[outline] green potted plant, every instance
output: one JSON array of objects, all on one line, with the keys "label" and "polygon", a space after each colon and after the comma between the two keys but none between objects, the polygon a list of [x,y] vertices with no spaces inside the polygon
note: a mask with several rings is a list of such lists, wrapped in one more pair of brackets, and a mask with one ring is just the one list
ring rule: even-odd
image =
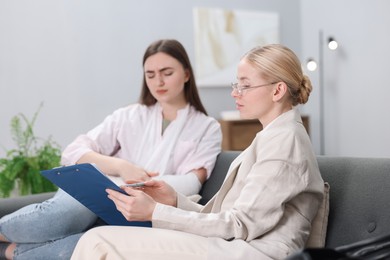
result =
[{"label": "green potted plant", "polygon": [[13,117],[10,124],[11,134],[12,138],[17,148],[6,151],[6,158],[0,158],[0,197],[9,197],[12,191],[17,187],[19,191],[19,195],[26,195],[52,191],[56,191],[57,187],[41,175],[40,171],[59,166],[60,162],[61,150],[59,145],[50,138],[46,139],[38,138],[33,131],[34,124],[42,106],[42,103],[31,120],[21,113]]}]

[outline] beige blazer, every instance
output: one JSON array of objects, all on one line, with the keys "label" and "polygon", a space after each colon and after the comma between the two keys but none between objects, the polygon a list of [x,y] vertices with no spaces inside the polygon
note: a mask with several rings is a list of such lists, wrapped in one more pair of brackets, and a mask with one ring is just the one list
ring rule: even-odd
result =
[{"label": "beige blazer", "polygon": [[324,183],[321,177],[311,143],[303,124],[298,109],[293,109],[281,115],[264,129],[258,133],[251,145],[232,162],[225,180],[217,194],[204,206],[194,203],[184,196],[178,195],[178,208],[158,204],[153,215],[153,227],[178,230],[203,236],[208,238],[210,242],[208,259],[283,259],[290,254],[303,247],[309,235],[311,223],[315,216],[322,200]]}]

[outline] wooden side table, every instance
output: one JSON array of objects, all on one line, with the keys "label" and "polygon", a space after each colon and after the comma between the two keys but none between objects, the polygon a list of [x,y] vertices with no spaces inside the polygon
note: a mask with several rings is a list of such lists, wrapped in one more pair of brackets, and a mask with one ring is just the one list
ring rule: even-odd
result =
[{"label": "wooden side table", "polygon": [[[222,150],[232,150],[241,151],[247,148],[250,144],[256,135],[262,128],[261,123],[257,120],[242,120],[219,120],[221,127],[223,136],[222,145]],[[309,127],[309,116],[302,116],[302,120],[305,127],[308,133],[310,134]]]}]

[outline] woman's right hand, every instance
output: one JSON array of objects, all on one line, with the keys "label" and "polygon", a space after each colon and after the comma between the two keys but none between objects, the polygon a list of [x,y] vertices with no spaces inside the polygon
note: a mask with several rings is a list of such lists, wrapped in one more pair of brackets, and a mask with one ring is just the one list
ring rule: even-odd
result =
[{"label": "woman's right hand", "polygon": [[143,192],[144,192],[154,199],[155,201],[159,203],[176,207],[177,205],[177,194],[175,190],[169,185],[165,182],[161,180],[151,179],[153,180],[147,181],[144,184],[146,185],[141,188]]},{"label": "woman's right hand", "polygon": [[132,164],[126,161],[124,161],[119,165],[118,166],[118,173],[121,178],[126,182],[131,181],[146,181],[151,180],[151,178],[158,175],[158,173],[147,172],[147,171],[140,167]]}]

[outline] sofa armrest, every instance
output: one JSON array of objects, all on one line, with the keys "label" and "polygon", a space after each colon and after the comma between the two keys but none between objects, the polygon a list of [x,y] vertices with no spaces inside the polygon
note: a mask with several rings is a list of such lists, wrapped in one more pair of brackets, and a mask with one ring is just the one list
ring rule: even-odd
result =
[{"label": "sofa armrest", "polygon": [[50,198],[54,196],[55,192],[47,192],[49,193],[44,193],[31,195],[15,197],[7,198],[1,198],[0,201],[0,218],[21,208],[27,205],[34,203],[38,203]]}]

